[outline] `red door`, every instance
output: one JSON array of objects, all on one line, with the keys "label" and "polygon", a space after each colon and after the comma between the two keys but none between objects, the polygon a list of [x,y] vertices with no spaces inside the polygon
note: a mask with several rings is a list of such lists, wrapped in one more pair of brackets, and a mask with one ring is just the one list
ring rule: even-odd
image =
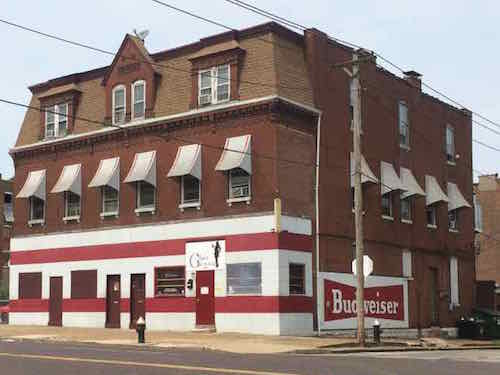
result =
[{"label": "red door", "polygon": [[135,330],[137,318],[141,317],[145,319],[145,274],[131,274],[130,305],[130,323],[129,327]]},{"label": "red door", "polygon": [[107,275],[107,287],[106,310],[106,322],[105,324],[106,328],[120,328],[120,306],[121,296],[120,275]]},{"label": "red door", "polygon": [[196,325],[215,325],[215,308],[214,285],[214,271],[198,271],[196,274]]},{"label": "red door", "polygon": [[62,310],[63,288],[63,277],[50,277],[50,285],[49,308],[49,326],[62,326]]}]

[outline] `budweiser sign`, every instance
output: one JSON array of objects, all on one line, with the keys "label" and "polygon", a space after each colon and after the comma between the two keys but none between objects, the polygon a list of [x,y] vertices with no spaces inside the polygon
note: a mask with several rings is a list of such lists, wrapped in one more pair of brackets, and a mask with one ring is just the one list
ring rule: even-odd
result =
[{"label": "budweiser sign", "polygon": [[[365,287],[364,313],[366,317],[403,321],[405,320],[404,290],[402,285],[379,286]],[[325,314],[324,321],[331,321],[345,319],[355,317],[357,313],[356,288],[350,285],[326,279],[324,279]]]}]

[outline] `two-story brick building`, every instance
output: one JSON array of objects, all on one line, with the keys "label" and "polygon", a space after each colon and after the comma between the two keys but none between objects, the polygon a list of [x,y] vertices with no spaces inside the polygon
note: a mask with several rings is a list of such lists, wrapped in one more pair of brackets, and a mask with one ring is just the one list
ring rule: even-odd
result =
[{"label": "two-story brick building", "polygon": [[[128,327],[145,314],[148,328],[186,330],[208,325],[220,330],[275,334],[309,334],[317,325],[317,311],[320,329],[353,328],[352,284],[353,224],[350,157],[352,142],[349,78],[336,64],[351,59],[354,51],[329,39],[316,29],[300,35],[272,22],[236,32],[223,33],[178,48],[150,54],[141,40],[127,34],[110,66],[50,80],[32,87],[32,106],[43,110],[28,110],[12,154],[15,164],[16,219],[11,247],[11,324]],[[370,62],[361,64],[363,92],[363,156],[366,250],[374,262],[374,276],[367,277],[367,322],[379,317],[387,327],[410,328],[453,325],[456,318],[472,306],[474,275],[472,192],[471,113],[452,107],[421,92],[418,73],[410,72],[400,79]]]}]

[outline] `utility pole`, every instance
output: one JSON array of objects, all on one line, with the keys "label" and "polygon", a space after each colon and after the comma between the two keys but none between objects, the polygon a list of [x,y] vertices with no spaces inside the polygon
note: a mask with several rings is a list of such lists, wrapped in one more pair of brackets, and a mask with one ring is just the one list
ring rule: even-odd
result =
[{"label": "utility pole", "polygon": [[363,259],[364,253],[363,212],[363,199],[361,179],[362,178],[361,161],[361,139],[360,135],[361,131],[361,87],[359,77],[359,65],[358,56],[355,52],[353,56],[352,69],[352,83],[351,88],[354,92],[350,93],[353,100],[353,139],[354,161],[354,190],[355,232],[356,258],[356,270],[357,282],[356,295],[357,319],[358,323],[357,328],[357,336],[360,347],[365,347],[364,304],[364,271]]}]

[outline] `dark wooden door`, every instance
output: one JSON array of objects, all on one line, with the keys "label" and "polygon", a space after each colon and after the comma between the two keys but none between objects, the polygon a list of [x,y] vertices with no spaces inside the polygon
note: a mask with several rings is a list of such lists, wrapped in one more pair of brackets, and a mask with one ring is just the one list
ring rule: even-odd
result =
[{"label": "dark wooden door", "polygon": [[438,270],[435,268],[430,268],[430,292],[429,290],[430,296],[431,318],[431,325],[435,326],[439,326],[439,287]]},{"label": "dark wooden door", "polygon": [[106,328],[120,328],[120,314],[121,290],[120,275],[107,275],[107,288],[106,311]]},{"label": "dark wooden door", "polygon": [[131,274],[130,305],[130,327],[135,329],[137,320],[140,316],[145,319],[145,274]]},{"label": "dark wooden door", "polygon": [[214,284],[214,271],[198,271],[196,274],[196,325],[215,325],[215,307]]},{"label": "dark wooden door", "polygon": [[63,289],[63,277],[50,277],[50,285],[49,308],[49,326],[62,326],[62,311]]}]

